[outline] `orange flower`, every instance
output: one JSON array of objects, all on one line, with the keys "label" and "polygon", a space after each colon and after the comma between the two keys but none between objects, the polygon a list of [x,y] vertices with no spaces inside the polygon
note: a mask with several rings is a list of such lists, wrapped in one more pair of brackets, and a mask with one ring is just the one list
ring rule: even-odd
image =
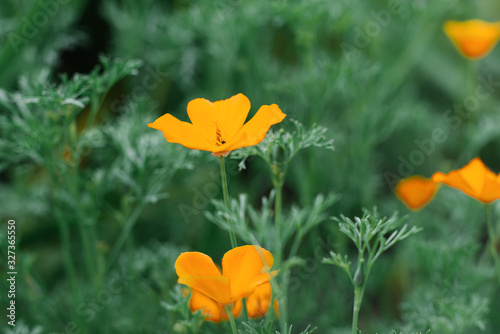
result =
[{"label": "orange flower", "polygon": [[447,175],[440,172],[433,173],[432,181],[443,183],[449,186],[460,190],[466,194],[484,203],[490,203],[500,198],[500,176],[494,173],[478,158],[474,158],[465,166],[459,169],[451,171]]},{"label": "orange flower", "polygon": [[406,178],[402,180],[396,185],[395,190],[396,194],[400,200],[412,210],[419,210],[431,201],[439,189],[439,185],[429,179],[417,175]]},{"label": "orange flower", "polygon": [[444,31],[448,37],[460,53],[467,58],[472,59],[479,59],[487,56],[494,47],[500,38],[500,22],[491,23],[476,19],[462,22],[454,21],[447,21],[444,25]]},{"label": "orange flower", "polygon": [[224,155],[235,149],[255,145],[261,142],[271,126],[282,121],[286,116],[276,104],[261,106],[252,119],[245,123],[250,107],[250,102],[244,94],[238,94],[228,99],[214,102],[200,98],[189,101],[187,108],[187,113],[192,123],[182,122],[170,114],[165,114],[152,123],[148,124],[149,127],[162,131],[167,141],[173,143],[178,143],[190,149],[209,151],[217,155]]},{"label": "orange flower", "polygon": [[190,252],[182,253],[177,259],[175,265],[179,283],[186,285],[192,289],[191,299],[189,304],[191,311],[203,309],[206,319],[217,322],[223,320],[227,320],[227,315],[224,307],[232,305],[233,314],[236,318],[242,309],[242,299],[256,293],[262,297],[260,285],[269,284],[271,277],[274,273],[269,271],[273,264],[273,257],[270,252],[258,246],[247,245],[235,248],[227,252],[222,259],[222,273],[209,256],[198,252]]},{"label": "orange flower", "polygon": [[491,171],[480,159],[476,157],[463,167],[445,174],[441,172],[435,172],[430,180],[420,176],[414,176],[401,180],[396,186],[395,191],[398,198],[406,204],[411,209],[415,210],[421,208],[431,201],[439,188],[439,182],[454,188],[458,189],[481,202],[488,203],[492,202],[500,198],[500,176]]}]

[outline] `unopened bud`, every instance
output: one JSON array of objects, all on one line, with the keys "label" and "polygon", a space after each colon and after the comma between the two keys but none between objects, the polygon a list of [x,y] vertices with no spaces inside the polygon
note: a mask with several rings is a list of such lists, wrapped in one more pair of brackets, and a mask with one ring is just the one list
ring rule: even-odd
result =
[{"label": "unopened bud", "polygon": [[364,282],[364,258],[361,258],[359,261],[358,266],[353,279],[355,286],[362,286]]}]

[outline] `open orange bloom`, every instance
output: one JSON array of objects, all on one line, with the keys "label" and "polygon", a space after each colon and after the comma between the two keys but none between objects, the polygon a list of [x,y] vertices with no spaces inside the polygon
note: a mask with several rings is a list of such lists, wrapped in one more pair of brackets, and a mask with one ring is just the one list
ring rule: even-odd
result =
[{"label": "open orange bloom", "polygon": [[261,106],[252,119],[245,123],[250,109],[250,101],[244,94],[238,94],[228,99],[214,102],[200,98],[189,101],[187,108],[187,113],[192,123],[182,122],[170,114],[165,114],[152,123],[148,124],[149,127],[162,131],[167,141],[173,143],[178,143],[190,149],[209,151],[217,155],[225,154],[235,149],[255,145],[262,141],[271,126],[282,121],[286,116],[276,104]]},{"label": "open orange bloom", "polygon": [[406,204],[410,209],[420,209],[432,200],[438,189],[438,184],[442,183],[454,188],[458,189],[481,202],[488,203],[492,202],[500,198],[500,176],[491,171],[480,159],[476,157],[463,167],[445,174],[441,172],[435,172],[430,180],[420,176],[414,176],[401,180],[396,186],[395,191],[398,198]]},{"label": "open orange bloom", "polygon": [[400,200],[412,210],[419,210],[431,201],[439,189],[439,185],[431,180],[418,175],[415,175],[402,180],[396,185],[395,190],[396,194]]},{"label": "open orange bloom", "polygon": [[259,286],[269,284],[272,274],[270,270],[273,264],[273,257],[270,252],[258,246],[247,245],[235,248],[227,252],[222,259],[222,273],[209,256],[198,252],[190,252],[182,253],[177,259],[175,265],[179,283],[186,285],[192,289],[192,293],[190,301],[190,309],[194,311],[202,309],[208,320],[215,321],[227,320],[227,315],[224,307],[232,305],[234,317],[238,316],[242,307],[242,299],[257,293],[259,299],[262,294]]},{"label": "open orange bloom", "polygon": [[459,52],[467,58],[472,59],[479,59],[487,56],[494,47],[500,38],[500,22],[492,23],[476,19],[462,22],[454,21],[447,21],[444,26],[444,31]]},{"label": "open orange bloom", "polygon": [[443,183],[449,186],[460,190],[466,194],[484,203],[490,203],[500,198],[500,176],[491,171],[479,158],[474,158],[465,166],[459,169],[451,171],[447,174],[437,172],[433,174],[432,179],[435,182]]}]

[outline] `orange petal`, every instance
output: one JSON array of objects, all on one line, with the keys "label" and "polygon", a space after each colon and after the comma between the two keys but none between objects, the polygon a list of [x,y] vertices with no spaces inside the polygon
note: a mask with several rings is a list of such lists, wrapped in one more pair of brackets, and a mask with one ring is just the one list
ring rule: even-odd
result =
[{"label": "orange petal", "polygon": [[178,282],[202,293],[218,302],[223,304],[232,303],[229,287],[229,280],[221,275],[220,271],[209,256],[199,252],[184,252],[177,259],[175,265],[176,272],[179,277]]},{"label": "orange petal", "polygon": [[244,95],[240,93],[228,99],[214,102],[214,105],[217,111],[217,124],[220,131],[222,140],[226,142],[230,142],[242,127],[248,115],[251,105],[249,99]]},{"label": "orange petal", "polygon": [[188,115],[193,125],[196,129],[210,144],[215,146],[217,139],[217,126],[218,112],[214,104],[208,100],[202,98],[198,98],[193,100],[188,103],[187,110]]},{"label": "orange petal", "polygon": [[240,314],[242,310],[243,306],[242,300],[240,299],[234,303],[232,307],[232,311],[234,318],[237,318]]},{"label": "orange petal", "polygon": [[179,277],[186,275],[195,275],[218,276],[222,276],[218,268],[213,261],[209,256],[199,252],[184,252],[179,255],[175,263],[175,268],[176,272]]},{"label": "orange petal", "polygon": [[243,126],[233,139],[225,145],[221,146],[218,151],[231,151],[240,148],[255,145],[261,142],[265,137],[270,127],[282,121],[286,116],[275,103],[272,105],[265,105],[260,108],[254,116],[254,117],[247,122]]},{"label": "orange petal", "polygon": [[[214,322],[227,321],[228,319],[227,311],[225,306],[219,303],[199,292],[192,289],[191,298],[189,303],[189,307],[192,312],[199,310],[203,310],[202,314],[206,315],[205,320],[213,321]],[[232,305],[232,309],[233,317],[236,318],[240,315],[242,308],[242,300],[239,300]]]},{"label": "orange petal", "polygon": [[227,315],[225,314],[225,310],[223,305],[218,303],[210,298],[199,292],[193,290],[191,294],[191,298],[189,302],[189,307],[192,312],[199,310],[203,310],[202,313],[206,316],[205,320],[207,320],[215,322],[219,322],[225,318],[227,319]]},{"label": "orange petal", "polygon": [[204,138],[192,124],[185,122],[179,120],[170,114],[165,114],[153,122],[148,124],[149,127],[162,131],[167,141],[171,143],[178,143],[188,148],[198,150],[213,151],[216,144],[212,144]]},{"label": "orange petal", "polygon": [[197,291],[202,293],[208,297],[216,301],[221,304],[226,305],[231,304],[236,300],[231,297],[230,287],[228,278],[220,276],[202,276],[188,275],[184,275],[178,278],[178,283],[183,284]]},{"label": "orange petal", "polygon": [[479,20],[470,20],[468,21],[461,22],[455,21],[447,21],[444,26],[444,31],[449,38],[460,53],[466,57],[472,59],[478,59],[484,57],[490,53],[500,38],[500,22],[492,23]]},{"label": "orange petal", "polygon": [[257,286],[269,281],[270,277],[269,271],[273,264],[273,257],[270,252],[258,246],[247,245],[245,246],[237,247],[227,252],[224,256],[222,262],[222,268],[223,276],[229,279],[231,295],[235,299],[240,299],[246,297],[253,292]]},{"label": "orange petal", "polygon": [[439,185],[429,179],[416,175],[417,176],[412,176],[399,181],[395,188],[395,192],[398,198],[409,208],[413,210],[417,210],[420,209],[429,203],[433,198],[439,189]]},{"label": "orange petal", "polygon": [[[266,315],[268,311],[271,299],[271,283],[265,283],[255,288],[254,292],[246,298],[246,303],[247,313],[250,318],[262,317]],[[275,300],[275,310],[277,305],[277,300]]]},{"label": "orange petal", "polygon": [[226,321],[228,320],[228,313],[227,315],[228,310],[232,307],[232,309],[233,317],[236,318],[240,315],[242,310],[243,306],[242,300],[239,300],[234,303],[235,304],[224,306],[223,311],[222,319]]},{"label": "orange petal", "polygon": [[449,186],[460,190],[466,194],[482,202],[489,203],[500,198],[500,177],[494,173],[478,158],[474,158],[465,166],[459,169],[451,171],[447,174],[436,172],[432,177],[432,181],[443,183]]}]

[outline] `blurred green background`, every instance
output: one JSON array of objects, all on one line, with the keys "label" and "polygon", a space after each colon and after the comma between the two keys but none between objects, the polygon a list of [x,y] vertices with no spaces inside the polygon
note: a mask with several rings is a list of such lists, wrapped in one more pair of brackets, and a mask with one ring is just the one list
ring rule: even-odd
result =
[{"label": "blurred green background", "polygon": [[[393,187],[400,178],[459,168],[478,155],[495,172],[500,171],[500,84],[499,47],[481,62],[463,59],[441,30],[445,20],[499,20],[500,3],[493,1],[302,0],[288,1],[259,0],[171,1],[145,0],[5,0],[0,3],[0,170],[1,261],[6,261],[8,219],[16,219],[17,264],[16,329],[0,324],[9,333],[185,333],[220,333],[222,325],[202,324],[185,312],[186,305],[177,286],[173,264],[180,251],[196,250],[208,254],[217,262],[230,247],[226,232],[210,222],[204,213],[215,211],[210,199],[223,194],[208,187],[219,179],[218,161],[207,152],[196,152],[165,141],[161,133],[146,126],[166,112],[187,121],[186,104],[199,96],[215,102],[243,92],[252,102],[251,116],[262,105],[276,103],[288,116],[276,129],[290,130],[293,118],[309,129],[316,123],[327,128],[326,137],[334,140],[335,151],[312,148],[301,152],[289,167],[284,189],[284,210],[310,206],[317,194],[337,193],[342,198],[326,210],[325,217],[361,215],[361,209],[376,206],[382,214],[410,214],[409,223],[425,230],[389,251],[374,268],[359,319],[363,333],[459,333],[499,333],[500,292],[490,261],[482,256],[487,238],[482,205],[457,191],[443,188],[432,203],[419,213],[411,213],[394,196]],[[289,297],[289,318],[296,333],[310,324],[317,327],[317,333],[349,333],[352,299],[349,283],[340,270],[320,264],[322,256],[332,250],[354,251],[331,220],[327,219],[306,235],[297,254],[306,261],[293,269]],[[256,157],[239,172],[237,160],[228,159],[230,196],[246,193],[250,204],[260,209],[262,196],[268,196],[272,186],[266,164]],[[65,260],[74,263],[74,280],[68,279]],[[480,100],[474,93],[480,85],[490,93]],[[1,309],[7,308],[6,292],[1,294]],[[500,215],[500,206],[493,205],[495,218]],[[74,307],[84,325],[75,319]]]}]

